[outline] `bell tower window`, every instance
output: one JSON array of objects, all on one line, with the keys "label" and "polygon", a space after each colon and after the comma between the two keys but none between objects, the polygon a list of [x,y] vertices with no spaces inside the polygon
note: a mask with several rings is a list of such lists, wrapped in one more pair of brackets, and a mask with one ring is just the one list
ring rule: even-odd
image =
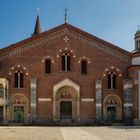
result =
[{"label": "bell tower window", "polygon": [[138,40],[136,40],[135,43],[135,49],[139,49],[139,47],[140,41]]}]

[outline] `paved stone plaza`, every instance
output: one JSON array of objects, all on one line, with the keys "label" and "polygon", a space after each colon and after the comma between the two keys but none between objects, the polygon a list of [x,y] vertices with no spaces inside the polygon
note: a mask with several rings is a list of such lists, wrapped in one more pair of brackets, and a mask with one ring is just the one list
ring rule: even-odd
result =
[{"label": "paved stone plaza", "polygon": [[140,140],[140,127],[118,127],[114,126],[116,127],[0,127],[0,140]]}]

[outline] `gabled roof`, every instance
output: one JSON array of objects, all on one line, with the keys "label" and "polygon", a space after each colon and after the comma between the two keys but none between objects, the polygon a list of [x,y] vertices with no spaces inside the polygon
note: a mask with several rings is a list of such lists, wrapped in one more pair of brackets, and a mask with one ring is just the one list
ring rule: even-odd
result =
[{"label": "gabled roof", "polygon": [[[0,56],[8,52],[8,53],[12,50],[19,49],[19,51],[21,47],[21,50],[23,46],[25,46],[29,45],[29,48],[30,48],[31,44],[30,46],[29,44],[34,43],[34,44],[32,45],[37,45],[38,43],[35,44],[34,42],[34,41],[38,41],[38,42],[42,40],[45,41],[49,40],[52,37],[49,37],[45,39],[44,37],[51,36],[51,34],[55,33],[56,35],[56,32],[63,31],[63,33],[71,35],[76,38],[90,45],[94,45],[100,49],[107,52],[111,54],[113,54],[121,58],[122,56],[120,55],[123,55],[127,58],[125,59],[130,59],[131,55],[131,53],[121,48],[106,41],[88,33],[82,30],[67,23],[65,23],[61,25],[56,27],[49,30],[28,38],[17,43],[11,45],[7,47],[0,50]],[[26,48],[28,48],[27,46]],[[75,34],[77,35],[74,35]],[[110,52],[111,51],[113,52]]]}]

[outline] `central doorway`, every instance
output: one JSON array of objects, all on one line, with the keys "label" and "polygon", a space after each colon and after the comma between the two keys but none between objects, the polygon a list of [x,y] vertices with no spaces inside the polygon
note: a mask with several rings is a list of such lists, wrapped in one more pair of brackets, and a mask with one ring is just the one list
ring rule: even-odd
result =
[{"label": "central doorway", "polygon": [[[63,122],[67,124],[68,123],[71,121],[75,121],[75,122],[80,120],[80,114],[79,116],[80,108],[80,89],[79,85],[77,85],[74,81],[70,81],[72,80],[66,78],[62,81],[61,81],[53,86],[53,96],[54,100],[53,105],[53,121],[58,122]],[[65,121],[62,121],[63,120]]]},{"label": "central doorway", "polygon": [[22,106],[15,106],[14,109],[14,122],[17,123],[24,123],[24,107]]},{"label": "central doorway", "polygon": [[60,118],[61,120],[66,119],[72,119],[72,102],[70,101],[61,101],[60,106]]}]

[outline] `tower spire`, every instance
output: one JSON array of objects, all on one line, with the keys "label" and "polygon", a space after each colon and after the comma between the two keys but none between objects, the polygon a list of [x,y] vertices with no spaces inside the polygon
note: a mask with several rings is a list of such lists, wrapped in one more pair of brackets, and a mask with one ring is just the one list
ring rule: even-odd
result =
[{"label": "tower spire", "polygon": [[37,15],[36,22],[33,35],[36,35],[43,32],[40,20],[39,13],[39,8],[37,8]]}]

